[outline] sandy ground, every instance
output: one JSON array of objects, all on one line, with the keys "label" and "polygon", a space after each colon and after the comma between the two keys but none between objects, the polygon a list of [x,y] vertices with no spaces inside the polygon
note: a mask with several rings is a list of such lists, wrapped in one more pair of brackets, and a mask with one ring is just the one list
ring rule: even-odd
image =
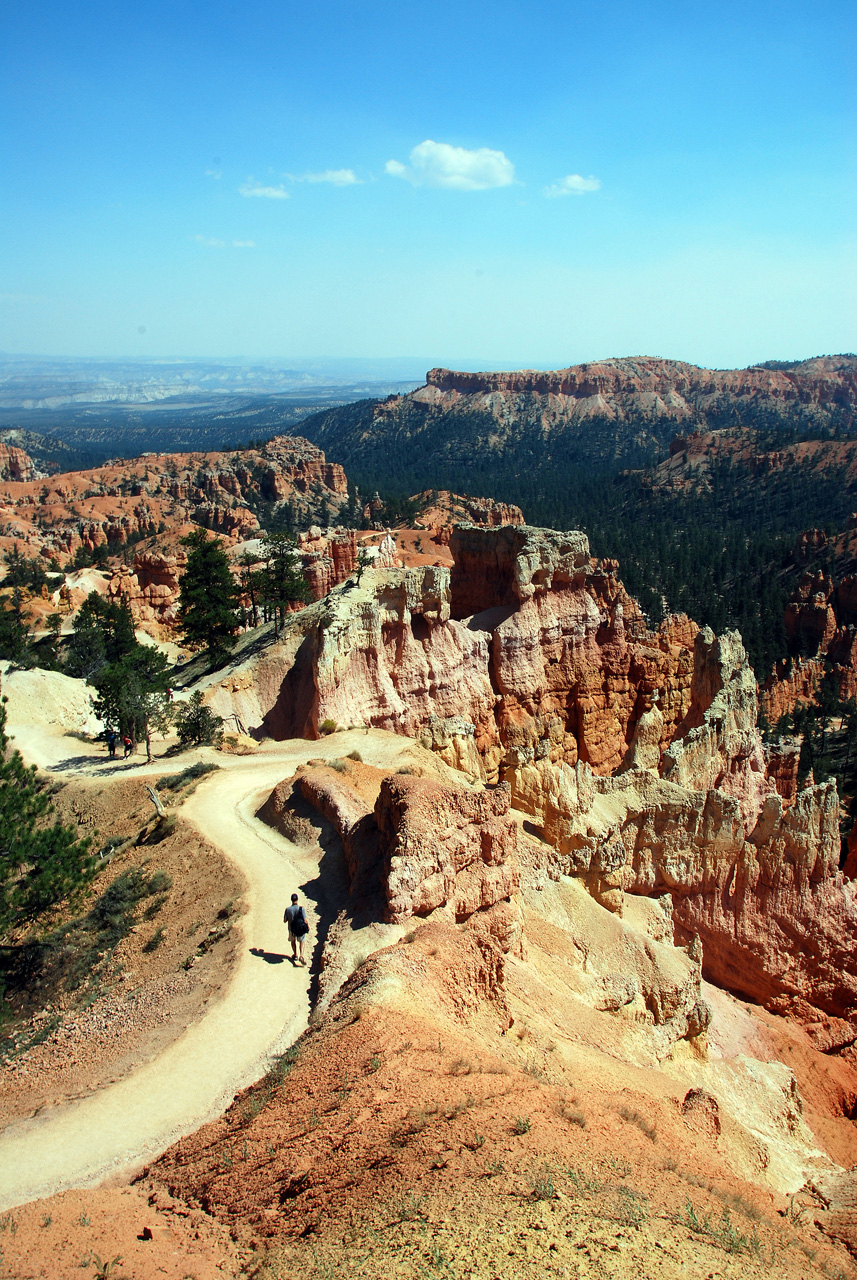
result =
[{"label": "sandy ground", "polygon": [[[244,942],[234,974],[219,999],[202,1011],[199,1020],[155,1059],[99,1093],[8,1127],[0,1136],[0,1210],[68,1188],[91,1186],[110,1174],[128,1174],[188,1133],[221,1113],[236,1093],[263,1074],[270,1056],[291,1044],[306,1026],[309,1010],[309,970],[292,967],[282,913],[291,893],[318,878],[318,851],[299,849],[254,817],[255,813],[274,785],[307,759],[337,757],[355,749],[371,747],[372,756],[393,766],[413,746],[407,739],[377,732],[351,731],[316,742],[294,741],[275,745],[249,758],[209,752],[222,770],[202,783],[183,808],[182,815],[236,864],[247,880],[246,911],[241,920]],[[9,731],[25,759],[54,774],[99,780],[132,770],[138,778],[182,769],[188,763],[180,758],[152,763],[108,762],[100,748],[71,739],[51,723],[23,723],[29,699],[12,696],[9,703]],[[14,691],[15,678],[6,678],[3,692]],[[311,901],[307,917],[314,923]]]}]

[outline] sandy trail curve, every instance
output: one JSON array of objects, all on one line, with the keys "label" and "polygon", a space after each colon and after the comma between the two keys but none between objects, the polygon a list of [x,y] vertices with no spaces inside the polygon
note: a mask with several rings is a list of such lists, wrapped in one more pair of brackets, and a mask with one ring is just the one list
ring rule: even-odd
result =
[{"label": "sandy trail curve", "polygon": [[[251,757],[237,758],[207,753],[224,768],[204,781],[182,807],[181,814],[240,868],[247,880],[241,928],[245,947],[226,987],[191,1026],[158,1057],[134,1070],[129,1076],[87,1098],[10,1125],[0,1135],[0,1211],[67,1188],[93,1185],[109,1174],[128,1173],[225,1109],[237,1091],[260,1077],[270,1054],[286,1049],[305,1028],[309,1012],[309,968],[294,968],[289,960],[271,964],[250,949],[281,956],[290,950],[281,915],[292,891],[318,874],[318,862],[255,818],[254,813],[274,785],[309,757],[338,756],[358,746],[393,764],[412,743],[388,734],[342,733],[321,742],[289,741]],[[27,760],[57,773],[104,782],[106,760],[89,746],[41,728],[9,724],[16,745]],[[136,776],[160,776],[188,762],[171,760],[135,767]],[[121,777],[127,767],[117,761],[115,770]]]}]

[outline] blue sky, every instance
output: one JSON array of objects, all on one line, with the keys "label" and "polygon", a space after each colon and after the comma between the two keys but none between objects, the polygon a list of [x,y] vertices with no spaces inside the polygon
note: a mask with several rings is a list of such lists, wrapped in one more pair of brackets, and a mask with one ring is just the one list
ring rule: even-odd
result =
[{"label": "blue sky", "polygon": [[429,363],[558,366],[614,355],[652,353],[719,367],[857,349],[854,83],[855,11],[851,3],[629,3],[368,3],[135,4],[30,0],[6,11],[0,33],[0,351],[93,356],[424,357]]}]

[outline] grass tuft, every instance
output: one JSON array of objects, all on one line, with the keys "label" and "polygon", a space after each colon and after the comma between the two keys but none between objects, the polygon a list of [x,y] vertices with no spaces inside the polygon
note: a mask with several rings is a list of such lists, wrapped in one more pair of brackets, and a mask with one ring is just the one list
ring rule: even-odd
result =
[{"label": "grass tuft", "polygon": [[633,1124],[640,1129],[650,1141],[657,1142],[657,1127],[636,1111],[623,1106],[618,1108],[618,1113],[622,1119],[629,1123]]}]

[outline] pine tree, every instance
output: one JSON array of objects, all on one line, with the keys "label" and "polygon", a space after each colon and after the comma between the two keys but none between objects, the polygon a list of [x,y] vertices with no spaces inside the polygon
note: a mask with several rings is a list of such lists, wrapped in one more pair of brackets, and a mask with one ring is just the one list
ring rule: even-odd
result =
[{"label": "pine tree", "polygon": [[126,601],[113,602],[105,599],[93,591],[86,599],[74,619],[73,632],[66,660],[66,672],[91,681],[104,666],[119,661],[137,647],[133,617]]},{"label": "pine tree", "polygon": [[309,588],[297,561],[294,538],[285,533],[267,534],[263,540],[261,554],[265,564],[262,576],[262,591],[265,604],[271,609],[275,626],[275,636],[284,622],[288,604],[297,601],[306,601],[309,597]]},{"label": "pine tree", "polygon": [[179,615],[183,633],[190,644],[204,644],[210,662],[215,665],[226,657],[234,646],[234,636],[240,625],[236,611],[237,594],[228,559],[219,538],[209,539],[202,529],[190,533],[181,543],[189,549],[186,571],[181,580]]},{"label": "pine tree", "polygon": [[114,728],[131,739],[133,744],[145,740],[147,751],[147,760],[151,761],[151,734],[153,729],[165,732],[170,720],[170,710],[168,688],[169,676],[169,664],[165,655],[159,650],[135,643],[135,648],[117,661],[104,666],[90,681],[96,688],[98,696],[94,701],[95,712],[108,728]]},{"label": "pine tree", "polygon": [[9,751],[9,741],[5,731],[6,713],[3,698],[0,702],[0,936],[6,936],[10,928],[24,923],[84,885],[94,870],[88,840],[80,840],[73,829],[60,823],[52,813],[49,798],[41,788],[34,769],[28,769],[17,751]]},{"label": "pine tree", "polygon": [[197,690],[179,710],[176,716],[175,724],[181,746],[184,747],[193,744],[201,745],[211,743],[223,724],[223,719],[204,705],[202,693]]}]

